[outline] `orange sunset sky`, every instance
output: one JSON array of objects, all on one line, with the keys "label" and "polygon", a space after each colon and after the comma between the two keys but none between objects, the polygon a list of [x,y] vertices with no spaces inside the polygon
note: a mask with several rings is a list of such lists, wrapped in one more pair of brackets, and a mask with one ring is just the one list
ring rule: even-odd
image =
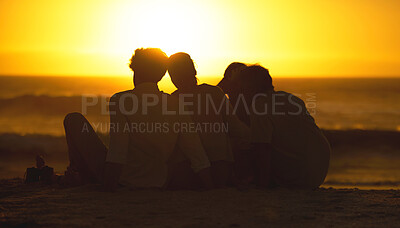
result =
[{"label": "orange sunset sky", "polygon": [[181,51],[189,53],[195,61],[200,76],[220,76],[231,61],[241,61],[249,63],[259,63],[270,69],[272,75],[279,76],[400,76],[400,0],[335,0],[317,1],[313,0],[245,1],[221,0],[177,1],[93,0],[70,0],[66,1],[46,0],[0,0],[0,75],[43,75],[126,76],[131,74],[127,64],[134,50],[140,47],[159,47],[169,55]]}]

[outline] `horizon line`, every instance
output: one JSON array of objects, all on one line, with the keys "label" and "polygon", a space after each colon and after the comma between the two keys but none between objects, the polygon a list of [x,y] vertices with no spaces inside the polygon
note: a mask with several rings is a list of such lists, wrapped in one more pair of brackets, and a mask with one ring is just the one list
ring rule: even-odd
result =
[{"label": "horizon line", "polygon": [[[376,75],[319,75],[321,76],[313,75],[271,75],[271,77],[282,78],[383,78],[400,78],[400,75],[384,75],[380,76]],[[9,75],[5,74],[0,74],[0,77],[57,77],[61,78],[63,77],[67,77],[74,78],[72,77],[81,78],[91,78],[95,77],[100,78],[111,78],[115,77],[122,78],[132,77],[132,75],[77,75],[66,75],[56,74],[52,75],[48,74],[40,75],[33,75],[11,74]],[[206,75],[197,75],[197,77],[210,78],[216,78],[223,77],[223,75],[218,76]],[[164,77],[166,76],[169,77],[168,73],[166,73]]]}]

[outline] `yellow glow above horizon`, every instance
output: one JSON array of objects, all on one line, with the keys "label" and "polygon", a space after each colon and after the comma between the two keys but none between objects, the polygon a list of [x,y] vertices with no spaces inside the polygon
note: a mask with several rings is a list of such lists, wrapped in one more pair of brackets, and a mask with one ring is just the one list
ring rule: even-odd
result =
[{"label": "yellow glow above horizon", "polygon": [[114,0],[62,1],[40,0],[33,1],[23,0],[0,0],[0,75],[131,75],[127,64],[134,50],[141,47],[159,47],[169,55],[181,51],[189,53],[195,61],[200,76],[211,75],[220,76],[231,61],[240,61],[250,63],[259,63],[269,68],[273,75],[296,76],[400,76],[400,30],[398,29],[400,1],[390,0],[318,1],[306,0],[258,1],[204,0],[192,1],[174,0],[170,1],[152,0],[144,1]]},{"label": "yellow glow above horizon", "polygon": [[[181,51],[185,51],[192,54],[201,54],[204,50],[203,46],[208,45],[213,43],[210,38],[201,34],[216,34],[215,26],[211,22],[217,20],[208,14],[207,20],[203,17],[210,11],[205,8],[207,5],[200,4],[195,2],[190,4],[182,4],[182,1],[148,1],[138,3],[130,2],[120,5],[120,8],[115,10],[116,13],[109,22],[110,27],[114,27],[113,33],[110,37],[112,41],[119,41],[114,47],[113,51],[119,54],[123,53],[132,54],[132,51],[139,47],[160,47],[168,55]],[[207,47],[211,49],[216,47]],[[134,13],[131,9],[135,9]]]}]

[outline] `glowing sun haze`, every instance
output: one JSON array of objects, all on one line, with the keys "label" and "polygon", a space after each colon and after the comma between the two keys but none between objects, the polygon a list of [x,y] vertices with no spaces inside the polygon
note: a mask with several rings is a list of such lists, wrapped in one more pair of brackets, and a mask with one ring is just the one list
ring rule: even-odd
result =
[{"label": "glowing sun haze", "polygon": [[132,74],[127,66],[134,49],[141,47],[159,47],[169,55],[181,51],[189,53],[196,62],[200,76],[221,76],[227,65],[233,61],[241,61],[249,63],[259,63],[269,68],[273,76],[400,76],[400,13],[400,0],[353,0],[319,1],[309,0],[253,1],[211,0],[189,1],[153,1],[103,0],[89,1],[73,0],[65,1],[43,0],[0,0],[0,75],[88,75],[92,76],[115,75],[127,76]]}]

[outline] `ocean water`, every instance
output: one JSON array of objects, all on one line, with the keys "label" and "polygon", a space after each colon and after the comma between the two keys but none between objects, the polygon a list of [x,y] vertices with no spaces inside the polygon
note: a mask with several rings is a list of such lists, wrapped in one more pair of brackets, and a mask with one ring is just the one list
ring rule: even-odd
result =
[{"label": "ocean water", "polygon": [[[400,78],[274,78],[273,82],[276,90],[282,90],[295,94],[304,100],[309,111],[315,118],[317,123],[321,128],[341,130],[353,129],[386,130],[400,131]],[[82,96],[101,96],[106,98],[119,91],[131,89],[133,85],[131,77],[11,77],[1,76],[0,81],[0,133],[17,133],[21,134],[34,133],[57,135],[63,135],[62,119],[66,113],[75,111],[82,112]],[[98,114],[97,110],[89,110],[88,119],[92,122],[103,123],[108,121],[108,116]],[[168,76],[160,82],[160,89],[166,92],[173,92],[174,88]],[[201,83],[217,84],[221,77],[199,77]],[[105,125],[97,131],[107,131]]]}]

